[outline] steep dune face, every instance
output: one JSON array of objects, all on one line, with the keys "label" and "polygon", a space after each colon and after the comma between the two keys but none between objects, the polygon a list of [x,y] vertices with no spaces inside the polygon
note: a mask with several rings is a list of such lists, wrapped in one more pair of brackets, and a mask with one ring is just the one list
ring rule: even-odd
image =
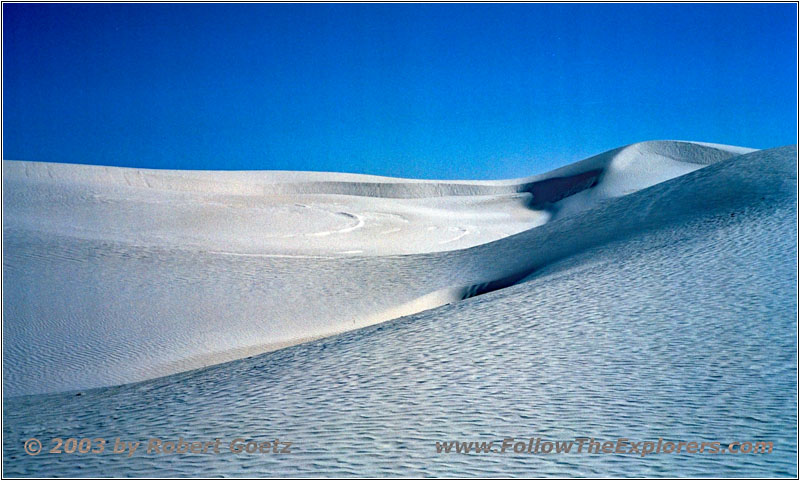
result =
[{"label": "steep dune face", "polygon": [[143,171],[102,167],[4,162],[4,273],[5,337],[4,384],[6,396],[87,388],[138,381],[238,358],[406,315],[506,286],[555,261],[605,243],[690,221],[722,215],[775,196],[785,197],[794,184],[794,148],[754,152],[749,149],[682,142],[648,142],[617,149],[540,176],[510,181],[478,182],[415,181],[343,174]]},{"label": "steep dune face", "polygon": [[624,147],[577,163],[555,172],[554,175],[564,175],[575,169],[583,170],[596,166],[602,173],[596,186],[571,196],[559,205],[559,216],[565,216],[589,208],[606,199],[620,197],[727,159],[733,156],[753,152],[753,149],[729,146],[683,142],[645,142]]}]

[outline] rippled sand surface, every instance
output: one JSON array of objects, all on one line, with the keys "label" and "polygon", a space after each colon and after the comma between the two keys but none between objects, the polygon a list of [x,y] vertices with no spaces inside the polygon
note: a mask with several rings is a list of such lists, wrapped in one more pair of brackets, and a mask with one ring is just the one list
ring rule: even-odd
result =
[{"label": "rippled sand surface", "polygon": [[[520,284],[385,323],[232,362],[135,384],[87,391],[4,399],[4,476],[558,476],[648,476],[797,477],[796,290],[796,149],[790,148],[746,155],[729,163],[722,162],[575,216],[573,221],[556,222],[506,240],[507,256],[527,252],[539,267]],[[437,454],[435,441],[495,441],[533,436],[563,441],[584,436],[605,439],[696,441],[772,441],[772,454],[675,454],[629,455]],[[148,455],[140,450],[130,459],[109,453],[26,456],[21,442],[30,437],[100,437],[144,442],[149,438],[229,441],[237,437],[292,441],[292,454]],[[536,259],[537,236],[559,239],[565,252]],[[571,237],[569,229],[587,225],[580,215],[597,220],[596,229]],[[498,245],[475,246],[477,255]]]}]

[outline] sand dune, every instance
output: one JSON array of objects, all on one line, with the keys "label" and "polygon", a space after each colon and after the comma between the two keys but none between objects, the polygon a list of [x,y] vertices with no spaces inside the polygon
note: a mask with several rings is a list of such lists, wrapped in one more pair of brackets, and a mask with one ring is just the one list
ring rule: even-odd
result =
[{"label": "sand dune", "polygon": [[550,263],[615,240],[719,214],[775,195],[776,185],[792,181],[794,148],[763,151],[701,143],[662,141],[622,147],[542,175],[506,181],[424,181],[345,174],[292,172],[209,172],[163,171],[4,161],[4,391],[6,396],[90,388],[133,382],[231,360],[403,316],[511,285]]}]

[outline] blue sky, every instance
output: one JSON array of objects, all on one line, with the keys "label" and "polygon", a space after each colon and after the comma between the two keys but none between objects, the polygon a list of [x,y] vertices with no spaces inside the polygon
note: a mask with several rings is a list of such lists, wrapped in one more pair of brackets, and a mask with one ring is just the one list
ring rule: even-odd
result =
[{"label": "blue sky", "polygon": [[797,142],[796,11],[795,4],[605,4],[458,4],[328,4],[62,5],[3,4],[3,158],[176,169],[269,169],[338,171],[425,178],[509,178],[539,173],[624,144],[653,139],[697,140],[765,148]]}]

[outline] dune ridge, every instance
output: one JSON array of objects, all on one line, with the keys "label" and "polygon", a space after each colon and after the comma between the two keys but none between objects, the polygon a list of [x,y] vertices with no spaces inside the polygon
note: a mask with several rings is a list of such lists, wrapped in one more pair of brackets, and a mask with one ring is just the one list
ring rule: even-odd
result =
[{"label": "dune ridge", "polygon": [[[4,387],[6,396],[81,389],[133,382],[222,362],[396,318],[511,285],[553,262],[598,245],[701,218],[710,219],[787,192],[794,184],[794,146],[766,151],[699,143],[663,141],[632,144],[538,176],[507,181],[422,181],[342,174],[275,172],[176,172],[4,161],[5,242],[4,263],[5,338]],[[102,359],[103,370],[92,363]]]},{"label": "dune ridge", "polygon": [[157,169],[147,169],[41,162],[5,161],[3,176],[15,180],[27,179],[47,183],[140,187],[148,189],[245,194],[326,194],[397,198],[409,198],[457,196],[493,195],[527,192],[539,181],[553,178],[574,176],[594,170],[609,171],[613,168],[627,169],[637,158],[644,157],[663,163],[668,160],[680,163],[707,165],[732,156],[750,152],[755,149],[707,143],[675,141],[649,141],[618,148],[560,168],[547,173],[519,179],[474,181],[458,180],[405,179],[370,175],[329,172],[283,171],[188,171]]}]

